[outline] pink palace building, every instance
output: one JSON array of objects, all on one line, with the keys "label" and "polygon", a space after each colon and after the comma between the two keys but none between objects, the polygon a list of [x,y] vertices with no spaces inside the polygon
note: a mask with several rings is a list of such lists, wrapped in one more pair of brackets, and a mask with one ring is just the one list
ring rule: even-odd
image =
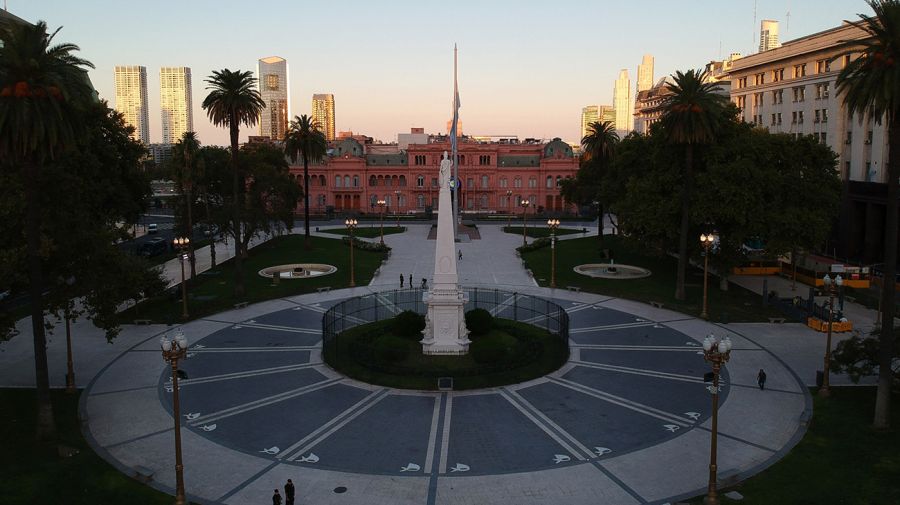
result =
[{"label": "pink palace building", "polygon": [[[347,135],[329,145],[328,154],[321,163],[309,166],[310,209],[314,212],[327,212],[330,206],[336,212],[379,212],[376,202],[383,199],[387,204],[383,212],[408,214],[424,212],[428,206],[436,210],[438,198],[438,173],[442,152],[451,150],[448,136],[425,135],[417,127],[408,138],[397,144],[374,144],[367,137]],[[529,213],[543,210],[552,212],[575,211],[574,205],[564,201],[560,194],[560,181],[575,177],[580,161],[571,146],[557,138],[547,142],[530,139],[521,142],[517,139],[486,140],[462,136],[458,141],[460,200],[460,213],[481,214],[521,212],[521,201],[530,201]],[[302,163],[291,164],[291,173],[301,180],[303,172]]]}]

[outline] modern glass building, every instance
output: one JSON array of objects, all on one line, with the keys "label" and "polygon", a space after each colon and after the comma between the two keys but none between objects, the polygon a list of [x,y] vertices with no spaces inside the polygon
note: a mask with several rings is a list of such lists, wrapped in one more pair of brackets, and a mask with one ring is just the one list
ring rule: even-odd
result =
[{"label": "modern glass building", "polygon": [[331,141],[335,139],[335,107],[333,94],[314,94],[312,100],[312,117],[318,124],[321,130],[325,135],[327,140]]},{"label": "modern glass building", "polygon": [[257,65],[258,89],[265,104],[265,109],[260,113],[259,124],[259,135],[268,137],[273,140],[283,140],[287,131],[290,112],[288,70],[287,60],[276,55],[259,59]]},{"label": "modern glass building", "polygon": [[581,119],[581,134],[579,138],[579,141],[587,135],[588,126],[592,123],[599,121],[599,106],[595,105],[590,105],[582,108]]},{"label": "modern glass building", "polygon": [[193,131],[192,106],[191,68],[187,67],[162,67],[160,71],[162,134],[162,144],[174,144],[182,137],[185,132]]}]

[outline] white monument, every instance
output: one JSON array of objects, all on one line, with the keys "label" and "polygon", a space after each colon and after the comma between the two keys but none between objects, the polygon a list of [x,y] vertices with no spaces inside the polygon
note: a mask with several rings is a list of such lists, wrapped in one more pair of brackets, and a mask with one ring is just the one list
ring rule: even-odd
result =
[{"label": "white monument", "polygon": [[462,355],[467,353],[469,344],[468,331],[465,325],[464,306],[468,300],[467,295],[458,288],[457,257],[450,191],[452,162],[445,151],[440,166],[440,183],[437,234],[435,257],[435,266],[431,290],[425,293],[423,297],[427,307],[426,326],[423,332],[424,337],[421,342],[424,354]]}]

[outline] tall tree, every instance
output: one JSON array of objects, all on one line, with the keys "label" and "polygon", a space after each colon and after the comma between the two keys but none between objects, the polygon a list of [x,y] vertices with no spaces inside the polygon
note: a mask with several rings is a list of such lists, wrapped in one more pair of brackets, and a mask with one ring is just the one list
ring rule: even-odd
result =
[{"label": "tall tree", "polygon": [[232,71],[227,68],[213,73],[206,81],[209,85],[210,92],[201,105],[214,125],[229,128],[231,153],[233,172],[233,197],[232,232],[235,238],[235,284],[234,293],[235,297],[243,297],[245,290],[242,265],[243,261],[241,248],[241,215],[243,208],[244,180],[238,160],[240,125],[251,127],[257,123],[260,113],[266,106],[256,87],[256,80],[249,71]]},{"label": "tall tree", "polygon": [[888,429],[890,425],[890,412],[892,371],[891,367],[895,352],[893,327],[895,311],[895,288],[898,236],[898,197],[900,193],[900,127],[897,123],[900,118],[900,2],[896,0],[868,0],[868,4],[874,12],[874,16],[859,14],[860,20],[850,23],[870,34],[869,38],[852,42],[850,51],[859,54],[838,75],[836,85],[838,93],[843,95],[843,100],[849,112],[858,116],[885,120],[888,131],[888,153],[887,198],[884,239],[884,273],[882,289],[882,315],[879,358],[879,379],[873,425],[877,429]]},{"label": "tall tree", "polygon": [[597,201],[598,211],[598,239],[602,245],[605,210],[607,206],[601,195],[601,187],[602,181],[613,158],[620,139],[615,130],[615,125],[611,122],[600,121],[589,123],[587,133],[581,140],[581,145],[584,153],[583,162],[576,177],[584,182],[584,188],[593,194],[591,202]]},{"label": "tall tree", "polygon": [[177,178],[185,197],[186,237],[191,239],[188,245],[188,251],[190,263],[190,275],[192,280],[196,275],[196,265],[193,238],[193,189],[196,172],[195,166],[197,153],[200,148],[200,144],[196,132],[188,131],[183,134],[182,138],[178,140],[174,147],[174,158],[178,163],[180,170]]},{"label": "tall tree", "polygon": [[39,181],[43,164],[58,157],[74,143],[80,132],[79,110],[93,99],[82,67],[92,67],[91,63],[70,53],[80,49],[75,45],[66,43],[50,46],[59,29],[48,35],[46,22],[40,21],[34,25],[7,22],[0,24],[0,137],[0,158],[12,160],[12,166],[19,170],[24,180],[26,203],[25,236],[30,289],[29,293],[34,347],[38,410],[37,435],[44,440],[56,437],[50,393],[42,301],[43,280],[41,258],[41,220],[39,204]]},{"label": "tall tree", "polygon": [[303,184],[304,206],[304,220],[305,246],[308,250],[311,246],[309,218],[309,193],[308,189],[309,183],[308,167],[310,161],[319,161],[325,156],[327,148],[326,138],[317,121],[305,115],[294,117],[290,124],[284,140],[286,154],[295,162],[298,158],[302,158],[304,173]]},{"label": "tall tree", "polygon": [[695,146],[709,143],[714,140],[718,124],[721,120],[723,110],[728,102],[725,96],[716,93],[718,86],[714,83],[706,82],[706,73],[693,69],[683,73],[679,71],[673,76],[674,82],[667,87],[670,94],[665,97],[660,107],[662,114],[660,121],[670,143],[684,146],[685,160],[681,198],[681,216],[675,298],[679,300],[685,300],[685,276],[688,259],[688,246],[690,219],[690,205],[693,188]]}]

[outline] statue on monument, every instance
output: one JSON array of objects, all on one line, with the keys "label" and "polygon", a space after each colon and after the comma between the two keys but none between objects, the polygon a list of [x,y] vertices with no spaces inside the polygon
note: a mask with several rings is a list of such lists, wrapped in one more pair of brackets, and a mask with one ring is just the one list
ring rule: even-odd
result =
[{"label": "statue on monument", "polygon": [[452,162],[448,156],[447,151],[444,151],[440,165],[440,188],[448,187],[447,186],[451,176],[451,170]]}]

